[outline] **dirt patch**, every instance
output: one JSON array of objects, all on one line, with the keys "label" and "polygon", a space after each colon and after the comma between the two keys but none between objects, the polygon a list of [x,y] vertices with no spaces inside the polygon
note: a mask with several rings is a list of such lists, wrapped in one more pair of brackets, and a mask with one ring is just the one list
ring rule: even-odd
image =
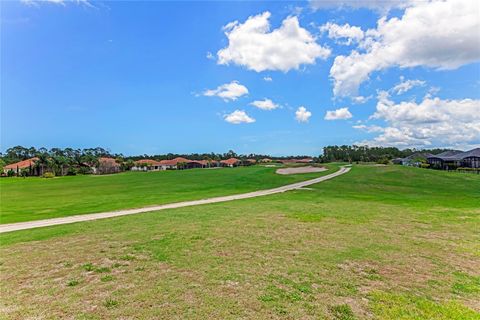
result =
[{"label": "dirt patch", "polygon": [[294,174],[309,173],[318,172],[322,172],[328,170],[324,167],[320,167],[307,166],[303,167],[299,167],[283,168],[277,170],[276,173],[279,174],[283,175]]}]

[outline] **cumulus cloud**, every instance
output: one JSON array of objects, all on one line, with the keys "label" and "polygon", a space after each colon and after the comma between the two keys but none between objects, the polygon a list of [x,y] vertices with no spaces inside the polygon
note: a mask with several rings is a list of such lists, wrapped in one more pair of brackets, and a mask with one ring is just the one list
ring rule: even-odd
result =
[{"label": "cumulus cloud", "polygon": [[217,52],[218,60],[218,64],[227,65],[231,63],[243,66],[251,70],[259,72],[267,70],[277,70],[286,72],[292,69],[298,69],[301,65],[308,64],[314,64],[317,58],[326,59],[330,54],[330,49],[323,47],[316,43],[315,37],[311,35],[309,31],[301,27],[296,16],[287,17],[282,23],[280,27],[271,31],[269,22],[270,12],[265,12],[255,16],[251,16],[243,23],[236,21],[228,23],[223,29],[228,39],[229,43],[227,47],[222,49]]},{"label": "cumulus cloud", "polygon": [[363,104],[370,100],[372,97],[371,95],[366,97],[364,96],[360,96],[352,97],[352,101],[356,104]]},{"label": "cumulus cloud", "polygon": [[336,110],[331,111],[327,111],[325,116],[324,119],[327,120],[344,120],[352,118],[352,115],[346,106],[345,108],[341,108]]},{"label": "cumulus cloud", "polygon": [[270,77],[268,76],[267,76],[262,78],[264,79],[263,80],[267,82],[270,82],[274,80]]},{"label": "cumulus cloud", "polygon": [[[354,26],[350,26],[349,24],[340,25],[333,23],[328,22],[320,27],[320,32],[327,32],[328,38],[336,40],[337,43],[341,44],[350,45],[353,43],[358,42],[364,38],[364,34],[363,30],[359,27]],[[343,41],[338,41],[339,39],[343,39]]]},{"label": "cumulus cloud", "polygon": [[396,85],[392,88],[392,91],[396,93],[398,95],[402,94],[408,91],[417,86],[425,86],[426,82],[421,80],[405,80],[403,76],[400,79],[401,82]]},{"label": "cumulus cloud", "polygon": [[279,105],[274,103],[272,100],[268,99],[263,99],[265,100],[258,100],[254,101],[251,103],[249,104],[263,110],[272,110],[276,109],[280,107]]},{"label": "cumulus cloud", "polygon": [[348,56],[340,55],[336,57],[330,71],[330,75],[334,82],[334,95],[339,96],[356,95],[362,82],[367,81],[372,72],[395,66],[403,68],[410,67],[423,66],[441,70],[454,69],[466,64],[480,60],[480,38],[477,33],[480,28],[480,18],[478,20],[479,2],[467,0],[446,0],[448,1],[415,2],[415,6],[407,8],[400,18],[394,17],[390,19],[383,17],[378,21],[376,29],[370,29],[365,32],[365,37],[357,49],[352,51]]},{"label": "cumulus cloud", "polygon": [[232,81],[232,82],[218,86],[216,89],[210,89],[203,92],[203,96],[216,96],[221,98],[228,102],[228,100],[235,101],[240,97],[249,93],[248,89],[237,81]]},{"label": "cumulus cloud", "polygon": [[379,132],[383,132],[384,130],[384,128],[376,125],[367,125],[361,124],[359,125],[354,125],[353,128],[365,131],[369,133]]},{"label": "cumulus cloud", "polygon": [[413,101],[407,102],[393,103],[387,94],[380,94],[375,113],[371,118],[385,121],[387,126],[382,129],[381,134],[371,140],[362,142],[362,144],[404,147],[420,147],[433,145],[442,146],[456,146],[480,144],[480,100],[467,99],[455,100],[444,100],[437,97],[433,98],[425,98],[419,104]]},{"label": "cumulus cloud", "polygon": [[227,122],[234,124],[248,123],[252,123],[256,121],[255,119],[249,116],[248,116],[246,112],[242,110],[236,110],[230,114],[224,115],[224,120]]},{"label": "cumulus cloud", "polygon": [[346,8],[354,9],[365,8],[377,11],[384,14],[393,9],[397,8],[402,9],[412,5],[416,1],[423,1],[421,0],[358,0],[310,0],[310,7],[315,10],[326,9],[348,9]]},{"label": "cumulus cloud", "polygon": [[313,114],[304,107],[305,106],[300,106],[295,113],[295,119],[299,122],[308,122],[309,119],[312,115]]}]

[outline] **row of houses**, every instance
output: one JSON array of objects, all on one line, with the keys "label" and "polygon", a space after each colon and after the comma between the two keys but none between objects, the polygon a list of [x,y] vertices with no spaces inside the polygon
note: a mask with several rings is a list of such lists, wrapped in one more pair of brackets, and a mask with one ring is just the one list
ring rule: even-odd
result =
[{"label": "row of houses", "polygon": [[[181,157],[172,159],[159,161],[151,159],[143,159],[135,161],[131,171],[153,171],[168,170],[202,168],[229,167],[246,166],[258,163],[256,159],[243,159],[231,158],[224,160],[193,160]],[[5,166],[2,172],[6,175],[12,174],[15,175],[21,175],[22,172],[26,172],[30,176],[36,176],[41,175],[47,171],[47,168],[40,166],[38,162],[38,158],[35,157],[30,159],[25,160]],[[121,165],[116,159],[107,157],[100,157],[97,164],[91,165],[84,163],[76,165],[83,168],[82,172],[86,173],[101,174],[110,174],[122,171]],[[313,158],[274,160],[267,158],[258,160],[259,163],[280,162],[284,164],[299,163],[309,163],[313,162]]]},{"label": "row of houses", "polygon": [[427,161],[431,167],[437,169],[450,170],[454,170],[458,168],[471,168],[480,169],[480,148],[476,148],[465,152],[456,150],[448,151],[435,155],[427,156]]},{"label": "row of houses", "polygon": [[395,164],[399,164],[409,166],[420,166],[424,163],[428,163],[429,167],[434,169],[449,170],[455,170],[458,168],[467,168],[480,169],[480,148],[476,148],[468,151],[452,150],[447,151],[434,155],[434,154],[418,152],[404,158],[399,158],[391,160]]},{"label": "row of houses", "polygon": [[[14,175],[20,175],[24,170],[30,176],[38,176],[50,170],[38,164],[39,158],[35,157],[28,159],[22,161],[4,166],[3,171],[3,175],[9,175],[12,171]],[[81,167],[86,169],[85,172],[96,174],[110,174],[117,173],[121,171],[121,165],[117,163],[116,159],[107,157],[100,157],[95,165],[90,165],[86,163],[78,164],[77,163],[76,167]]]},{"label": "row of houses", "polygon": [[143,159],[135,161],[135,166],[130,169],[136,171],[148,171],[171,170],[181,169],[204,168],[227,167],[246,166],[255,164],[256,160],[252,159],[240,160],[241,159],[232,158],[225,160],[215,161],[217,160],[192,160],[182,157],[178,157],[170,160],[164,160],[158,161],[150,159]]}]

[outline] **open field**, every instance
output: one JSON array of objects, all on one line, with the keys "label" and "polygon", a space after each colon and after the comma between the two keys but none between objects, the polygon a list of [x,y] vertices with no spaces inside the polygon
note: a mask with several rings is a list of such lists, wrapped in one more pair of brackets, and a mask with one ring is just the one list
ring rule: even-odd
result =
[{"label": "open field", "polygon": [[59,217],[72,215],[141,207],[190,200],[194,200],[241,193],[263,189],[268,189],[320,176],[327,173],[331,173],[337,166],[331,165],[332,170],[324,173],[314,173],[286,176],[275,174],[275,169],[258,166],[219,169],[215,170],[198,169],[186,170],[146,172],[129,172],[118,174],[102,176],[69,176],[50,179],[44,179],[36,177],[28,178],[8,178],[0,179],[1,223],[9,223]]},{"label": "open field", "polygon": [[39,318],[52,319],[58,318],[85,319],[130,318],[262,319],[480,319],[480,176],[395,166],[355,166],[350,173],[313,186],[313,190],[301,190],[259,198],[149,213],[84,223],[8,233],[0,236],[1,317],[11,319]]}]

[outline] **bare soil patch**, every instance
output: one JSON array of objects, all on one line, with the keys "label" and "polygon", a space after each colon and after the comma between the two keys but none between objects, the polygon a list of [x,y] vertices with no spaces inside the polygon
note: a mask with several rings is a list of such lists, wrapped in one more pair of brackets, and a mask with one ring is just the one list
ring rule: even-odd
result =
[{"label": "bare soil patch", "polygon": [[328,170],[324,167],[320,167],[306,166],[304,167],[297,167],[283,168],[276,170],[277,175],[278,174],[285,175],[292,174],[311,173],[318,172],[322,172]]}]

